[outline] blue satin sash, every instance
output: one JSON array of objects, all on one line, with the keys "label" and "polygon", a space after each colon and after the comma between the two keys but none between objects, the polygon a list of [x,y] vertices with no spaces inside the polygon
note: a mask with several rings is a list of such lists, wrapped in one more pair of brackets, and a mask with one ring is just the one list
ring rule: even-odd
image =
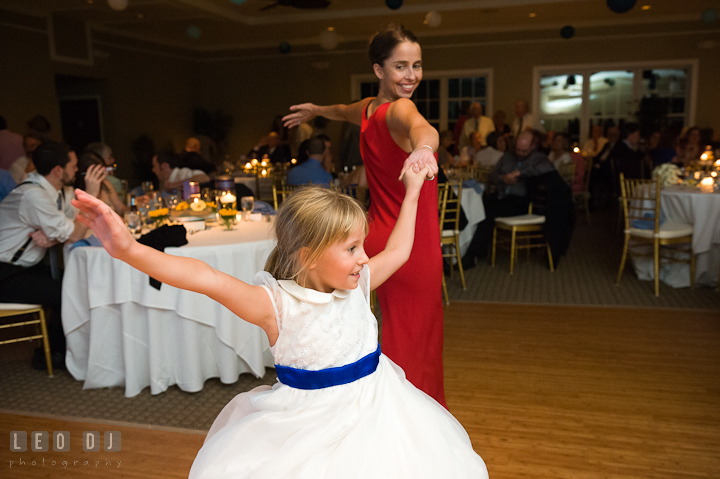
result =
[{"label": "blue satin sash", "polygon": [[376,370],[379,362],[380,352],[379,344],[376,351],[365,356],[353,363],[343,366],[314,371],[293,368],[279,365],[275,365],[278,379],[284,384],[297,389],[310,390],[319,389],[346,384],[353,382],[371,374]]}]

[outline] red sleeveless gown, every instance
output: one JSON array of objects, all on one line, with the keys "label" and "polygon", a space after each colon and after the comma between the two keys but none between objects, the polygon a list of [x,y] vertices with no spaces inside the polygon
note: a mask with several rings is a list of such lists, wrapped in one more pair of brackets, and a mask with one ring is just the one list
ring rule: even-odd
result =
[{"label": "red sleeveless gown", "polygon": [[[445,406],[443,379],[443,315],[441,289],[442,262],[437,201],[437,179],[424,182],[419,199],[414,244],[409,261],[377,289],[382,315],[382,352],[403,368],[409,381]],[[370,226],[365,246],[369,258],[382,251],[396,222],[405,193],[405,186],[398,178],[408,154],[395,143],[386,124],[386,112],[391,103],[384,103],[367,119],[367,108],[363,111],[360,142],[361,154],[366,170],[371,200],[369,211]]]}]

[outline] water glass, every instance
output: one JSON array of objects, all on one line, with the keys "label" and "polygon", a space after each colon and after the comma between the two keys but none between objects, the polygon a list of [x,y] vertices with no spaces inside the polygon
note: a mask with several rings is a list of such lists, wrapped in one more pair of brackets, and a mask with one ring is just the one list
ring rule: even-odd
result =
[{"label": "water glass", "polygon": [[253,210],[254,206],[254,197],[252,196],[245,196],[241,198],[241,208],[243,212],[250,212]]},{"label": "water glass", "polygon": [[142,225],[141,221],[140,216],[137,212],[132,211],[124,213],[124,221],[127,227],[131,233],[136,234],[141,232]]},{"label": "water glass", "polygon": [[168,208],[172,211],[174,211],[177,207],[179,203],[179,196],[176,194],[170,194],[165,197],[165,201],[167,205]]}]

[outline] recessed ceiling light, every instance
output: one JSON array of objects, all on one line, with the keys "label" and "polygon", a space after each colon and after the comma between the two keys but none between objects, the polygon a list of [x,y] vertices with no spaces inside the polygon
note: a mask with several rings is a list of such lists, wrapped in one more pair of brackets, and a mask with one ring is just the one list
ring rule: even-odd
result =
[{"label": "recessed ceiling light", "polygon": [[143,18],[143,14],[141,12],[139,15],[138,13],[138,18],[141,19]]},{"label": "recessed ceiling light", "polygon": [[333,27],[328,27],[328,31],[333,31],[336,29]]},{"label": "recessed ceiling light", "polygon": [[651,9],[651,5],[644,5],[640,8],[643,10],[647,10]]},{"label": "recessed ceiling light", "polygon": [[91,5],[94,3],[94,0],[87,0],[87,3]]},{"label": "recessed ceiling light", "polygon": [[536,17],[536,13],[530,13],[529,16],[530,18],[534,18]]}]

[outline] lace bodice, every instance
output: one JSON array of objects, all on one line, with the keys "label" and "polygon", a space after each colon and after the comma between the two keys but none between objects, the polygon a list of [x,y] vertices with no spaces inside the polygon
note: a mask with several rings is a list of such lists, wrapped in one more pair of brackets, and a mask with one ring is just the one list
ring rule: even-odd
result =
[{"label": "lace bodice", "polygon": [[275,345],[271,348],[276,364],[308,370],[317,370],[349,364],[374,351],[377,347],[377,323],[369,307],[369,269],[367,264],[360,273],[359,286],[353,290],[336,290],[331,293],[325,293],[302,287],[294,281],[284,280],[276,281],[268,272],[259,272],[255,277],[255,284],[262,285],[268,293],[275,309],[279,335]]}]

